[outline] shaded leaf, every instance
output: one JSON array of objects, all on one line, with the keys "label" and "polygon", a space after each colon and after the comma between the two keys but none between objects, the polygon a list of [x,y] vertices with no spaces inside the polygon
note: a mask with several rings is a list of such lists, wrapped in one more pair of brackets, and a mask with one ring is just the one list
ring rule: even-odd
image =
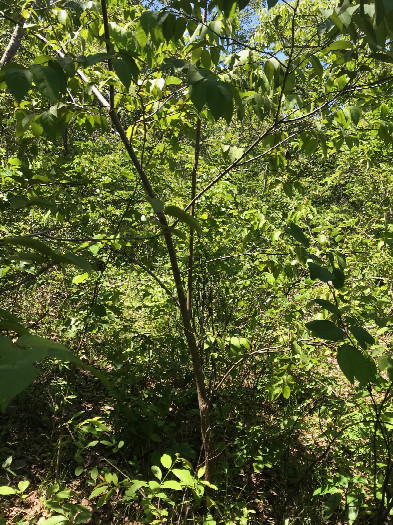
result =
[{"label": "shaded leaf", "polygon": [[314,300],[314,303],[317,304],[323,308],[334,314],[338,315],[340,312],[339,308],[334,304],[327,300],[321,299],[318,299]]},{"label": "shaded leaf", "polygon": [[178,219],[197,231],[200,234],[202,234],[202,230],[199,224],[194,217],[187,212],[176,206],[171,205],[165,207],[165,213],[173,217]]},{"label": "shaded leaf", "polygon": [[364,386],[375,377],[376,369],[375,364],[367,358],[357,349],[350,345],[344,345],[339,348],[337,355],[337,360],[340,368],[349,381],[353,384],[355,379],[356,378],[361,386]]},{"label": "shaded leaf", "polygon": [[375,342],[374,338],[371,335],[366,329],[360,326],[349,326],[349,330],[359,343],[362,348],[366,349],[368,344],[369,345],[373,345]]},{"label": "shaded leaf", "polygon": [[327,320],[316,320],[306,323],[306,327],[312,332],[314,336],[323,339],[333,341],[339,341],[345,338],[345,334],[341,328],[340,328],[332,322]]},{"label": "shaded leaf", "polygon": [[299,226],[292,222],[290,222],[287,231],[287,233],[300,243],[307,248],[311,245],[310,244],[308,237],[304,234],[302,229]]},{"label": "shaded leaf", "polygon": [[20,102],[28,92],[31,86],[32,82],[32,73],[27,69],[21,67],[17,65],[7,67],[5,74],[5,81],[10,92],[17,101]]}]

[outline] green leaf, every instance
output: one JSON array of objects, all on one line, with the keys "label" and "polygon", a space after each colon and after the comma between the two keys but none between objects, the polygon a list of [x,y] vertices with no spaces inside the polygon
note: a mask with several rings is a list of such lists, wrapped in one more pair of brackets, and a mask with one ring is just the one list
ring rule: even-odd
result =
[{"label": "green leaf", "polygon": [[203,466],[199,468],[197,474],[198,479],[202,478],[204,476],[206,468],[207,467]]},{"label": "green leaf", "polygon": [[205,83],[201,82],[194,84],[189,87],[189,95],[190,99],[198,111],[201,111],[206,102],[206,94]]},{"label": "green leaf", "polygon": [[324,519],[328,519],[331,516],[341,503],[342,495],[340,492],[335,492],[337,493],[330,494],[325,504],[324,515]]},{"label": "green leaf", "polygon": [[40,522],[40,525],[59,525],[68,524],[70,523],[68,519],[64,516],[60,515],[55,515],[57,516],[53,516]]},{"label": "green leaf", "polygon": [[338,315],[340,312],[339,308],[334,304],[327,300],[321,299],[318,299],[314,300],[314,303],[317,304],[328,311],[334,314]]},{"label": "green leaf", "polygon": [[15,64],[7,67],[5,74],[5,81],[10,92],[17,101],[17,102],[21,102],[21,101],[30,89],[32,82],[32,74],[29,70]]},{"label": "green leaf", "polygon": [[314,336],[319,338],[331,341],[339,341],[344,339],[345,335],[342,329],[330,321],[326,320],[313,320],[315,321],[308,322],[305,326],[312,332]]},{"label": "green leaf", "polygon": [[167,454],[163,454],[160,459],[160,461],[163,467],[167,469],[170,469],[172,465],[172,458]]},{"label": "green leaf", "polygon": [[78,284],[86,280],[89,276],[89,274],[88,273],[85,273],[77,275],[72,279],[72,283],[74,284]]},{"label": "green leaf", "polygon": [[156,465],[152,465],[151,468],[151,470],[154,476],[158,478],[161,482],[162,478],[162,473],[161,469],[157,466]]},{"label": "green leaf", "polygon": [[57,135],[58,130],[57,123],[58,125],[58,121],[57,119],[52,113],[48,112],[45,112],[40,115],[39,120],[46,134],[49,138],[55,139]]},{"label": "green leaf", "polygon": [[113,67],[116,74],[120,80],[127,90],[130,88],[131,80],[137,82],[139,71],[134,59],[131,56],[124,55],[120,58],[116,58],[112,60]]},{"label": "green leaf", "polygon": [[187,212],[176,206],[170,205],[165,207],[165,213],[173,217],[178,219],[197,231],[201,236],[202,232],[202,229],[194,217]]},{"label": "green leaf", "polygon": [[31,483],[27,480],[23,480],[18,483],[18,488],[21,493],[22,493],[27,489],[30,484]]},{"label": "green leaf", "polygon": [[147,198],[148,202],[149,202],[153,209],[156,214],[161,213],[164,209],[164,204],[161,200],[153,198]]},{"label": "green leaf", "polygon": [[349,326],[349,330],[359,343],[362,348],[366,349],[368,344],[369,345],[373,345],[375,342],[374,338],[371,335],[366,329],[360,326]]},{"label": "green leaf", "polygon": [[112,57],[110,54],[104,53],[97,53],[92,55],[86,56],[78,56],[77,60],[79,64],[80,64],[82,68],[88,67],[97,63],[101,62],[106,61]]},{"label": "green leaf", "polygon": [[183,469],[173,469],[172,471],[174,475],[176,475],[180,480],[184,484],[189,487],[194,487],[195,483],[195,482],[189,470]]},{"label": "green leaf", "polygon": [[344,345],[339,348],[337,355],[337,360],[340,368],[349,381],[353,384],[356,377],[359,382],[360,386],[364,386],[375,377],[376,369],[375,364],[367,358],[358,350],[352,346],[348,345]]},{"label": "green leaf", "polygon": [[17,490],[11,487],[5,486],[0,486],[0,495],[12,495],[17,493]]},{"label": "green leaf", "polygon": [[33,64],[30,69],[31,69],[33,80],[38,89],[44,97],[48,98],[53,105],[58,100],[61,88],[61,81],[59,73],[53,68],[48,66],[44,66],[37,64]]},{"label": "green leaf", "polygon": [[339,268],[342,270],[344,270],[346,266],[346,258],[344,254],[338,253],[336,255]]},{"label": "green leaf", "polygon": [[353,49],[353,43],[347,40],[337,40],[328,46],[325,51],[343,50],[352,49]]},{"label": "green leaf", "polygon": [[182,71],[188,67],[188,63],[185,60],[171,57],[169,58],[165,58],[162,63],[161,68],[162,70],[166,70],[169,69],[174,73],[178,73]]},{"label": "green leaf", "polygon": [[352,123],[356,126],[358,125],[361,115],[361,111],[358,106],[349,106],[348,109],[350,113]]},{"label": "green leaf", "polygon": [[46,356],[46,351],[32,352],[28,352],[17,347],[8,337],[0,336],[0,409],[4,412],[12,399],[30,385],[34,379],[38,376],[39,372],[32,363],[40,360]]},{"label": "green leaf", "polygon": [[387,355],[385,354],[380,357],[378,361],[378,368],[382,371],[387,370],[387,373],[390,381],[393,381],[393,358],[391,355]]},{"label": "green leaf", "polygon": [[110,487],[106,484],[100,486],[98,486],[92,491],[89,497],[89,499],[91,499],[100,495],[108,489]]},{"label": "green leaf", "polygon": [[307,248],[311,245],[310,244],[309,240],[303,232],[303,231],[299,226],[292,222],[290,222],[287,231],[287,233],[300,243]]},{"label": "green leaf", "polygon": [[157,12],[149,11],[144,11],[140,18],[140,22],[141,26],[147,35],[149,35],[157,25],[158,14]]},{"label": "green leaf", "polygon": [[337,289],[339,289],[343,287],[345,283],[345,275],[343,271],[339,268],[333,268],[332,272],[334,277],[331,279],[334,287]]},{"label": "green leaf", "polygon": [[314,280],[317,279],[321,280],[323,282],[332,282],[335,278],[333,273],[332,273],[325,267],[319,265],[313,262],[307,262],[307,264],[309,268],[310,274],[310,278]]},{"label": "green leaf", "polygon": [[57,60],[60,65],[65,72],[66,72],[69,77],[73,77],[75,74],[76,68],[73,57],[70,55],[66,55],[63,57],[57,57]]},{"label": "green leaf", "polygon": [[183,490],[183,488],[181,484],[178,481],[174,480],[168,480],[166,481],[165,481],[161,484],[161,488],[168,488],[174,490]]},{"label": "green leaf", "polygon": [[228,123],[231,121],[233,110],[233,106],[232,93],[230,84],[223,82],[210,79],[206,81],[206,99],[207,105],[215,120],[217,120],[221,117],[224,117]]}]

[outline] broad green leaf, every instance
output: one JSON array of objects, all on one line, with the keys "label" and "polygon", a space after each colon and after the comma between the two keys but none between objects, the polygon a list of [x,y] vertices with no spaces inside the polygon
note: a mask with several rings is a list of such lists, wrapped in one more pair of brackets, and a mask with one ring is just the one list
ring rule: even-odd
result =
[{"label": "broad green leaf", "polygon": [[133,480],[133,485],[129,488],[127,489],[125,494],[126,494],[127,497],[133,498],[137,491],[142,488],[148,486],[146,482],[138,480]]},{"label": "broad green leaf", "polygon": [[340,311],[338,307],[334,304],[327,300],[321,299],[317,299],[313,301],[323,308],[336,315],[340,313]]},{"label": "broad green leaf", "polygon": [[390,381],[393,381],[393,358],[391,355],[387,355],[385,354],[380,357],[378,361],[378,368],[382,371],[386,370]]},{"label": "broad green leaf", "polygon": [[342,329],[330,321],[326,320],[315,320],[310,322],[306,323],[306,327],[312,332],[314,336],[323,339],[331,341],[339,341],[344,339],[345,335]]},{"label": "broad green leaf", "polygon": [[18,483],[18,488],[20,492],[24,492],[28,487],[30,484],[31,483],[27,480],[23,480]]},{"label": "broad green leaf", "polygon": [[104,485],[97,486],[91,493],[89,497],[89,499],[91,499],[100,495],[108,489],[110,487],[106,484],[102,484]]},{"label": "broad green leaf", "polygon": [[11,487],[5,486],[0,486],[0,495],[13,495],[17,493],[17,490]]},{"label": "broad green leaf", "polygon": [[72,283],[74,284],[78,284],[86,280],[89,276],[89,274],[88,273],[85,273],[77,275],[72,279]]},{"label": "broad green leaf", "polygon": [[157,25],[158,13],[156,12],[150,11],[146,11],[141,15],[140,20],[140,22],[141,26],[147,35],[149,35]]},{"label": "broad green leaf", "polygon": [[203,477],[205,473],[206,468],[205,467],[205,466],[198,468],[197,476],[199,479]]},{"label": "broad green leaf", "polygon": [[182,71],[188,67],[188,63],[185,60],[171,57],[169,58],[165,58],[162,63],[161,68],[162,70],[166,70],[169,69],[174,73],[178,73]]},{"label": "broad green leaf", "polygon": [[176,475],[182,483],[189,487],[194,487],[195,483],[195,481],[192,476],[189,470],[185,469],[173,469],[172,471],[174,475]]},{"label": "broad green leaf", "polygon": [[57,60],[60,65],[65,72],[66,72],[69,77],[73,77],[75,75],[76,67],[73,57],[70,55],[66,55],[63,57],[57,57]]},{"label": "broad green leaf", "polygon": [[369,345],[373,345],[375,342],[374,338],[371,335],[366,329],[360,326],[349,326],[349,330],[359,343],[362,348],[366,349],[368,344]]},{"label": "broad green leaf", "polygon": [[360,386],[364,386],[375,377],[376,369],[375,364],[367,358],[357,349],[350,345],[344,345],[339,348],[337,355],[337,361],[343,373],[353,385],[355,378],[359,381]]},{"label": "broad green leaf", "polygon": [[161,200],[153,198],[149,198],[147,199],[156,214],[161,213],[164,209],[164,204]]},{"label": "broad green leaf", "polygon": [[338,40],[330,44],[326,49],[326,51],[343,50],[353,49],[353,43],[347,40]]},{"label": "broad green leaf", "polygon": [[63,515],[57,515],[46,519],[45,520],[40,522],[40,525],[63,525],[68,524],[70,523],[68,519]]},{"label": "broad green leaf", "polygon": [[327,519],[331,516],[341,503],[342,495],[340,492],[335,492],[337,493],[330,494],[325,504],[324,514],[324,518]]},{"label": "broad green leaf", "polygon": [[10,319],[4,319],[0,321],[0,331],[11,331],[15,332],[19,335],[25,334],[29,331],[20,323]]},{"label": "broad green leaf", "polygon": [[358,106],[349,106],[348,109],[350,113],[352,123],[356,126],[358,125],[361,115],[361,111]]},{"label": "broad green leaf", "polygon": [[[38,89],[44,97],[48,98],[53,105],[58,100],[60,92],[62,86],[61,83],[63,79],[60,76],[59,71],[57,71],[52,67],[48,66],[44,66],[37,64],[33,64],[30,69],[31,69],[33,80]],[[61,70],[60,65],[59,68]]]},{"label": "broad green leaf", "polygon": [[160,461],[163,467],[169,470],[172,465],[172,458],[167,454],[163,454],[160,459]]},{"label": "broad green leaf", "polygon": [[42,253],[46,255],[51,255],[55,252],[44,242],[39,240],[32,237],[27,237],[19,236],[17,237],[7,237],[2,240],[2,242],[8,245],[14,245],[26,247],[31,248]]},{"label": "broad green leaf", "polygon": [[71,252],[67,252],[69,253],[61,254],[57,254],[59,258],[59,261],[66,264],[71,264],[75,266],[79,267],[89,274],[92,270],[92,267],[88,261],[83,257],[79,255],[77,255]]},{"label": "broad green leaf", "polygon": [[39,361],[47,355],[45,350],[34,351],[29,352],[20,348],[12,343],[10,339],[0,335],[0,409],[4,412],[12,399],[30,385],[39,373],[33,364],[34,361]]},{"label": "broad green leaf", "polygon": [[151,468],[151,470],[154,476],[158,478],[161,482],[162,478],[162,472],[160,468],[156,465],[152,465]]},{"label": "broad green leaf", "polygon": [[200,57],[202,65],[205,69],[209,69],[211,65],[211,57],[209,51],[205,49],[203,49]]},{"label": "broad green leaf", "polygon": [[327,268],[319,265],[313,262],[308,262],[307,264],[309,268],[310,274],[310,278],[314,280],[317,279],[321,280],[323,282],[330,282],[334,280],[334,274],[330,272]]},{"label": "broad green leaf", "polygon": [[206,86],[206,103],[216,121],[221,117],[224,117],[228,123],[231,121],[233,110],[233,104],[231,86],[227,83],[219,81],[218,82],[212,79],[209,79],[205,82]]},{"label": "broad green leaf", "polygon": [[344,254],[338,253],[336,255],[339,268],[342,270],[344,270],[346,266],[346,258]]},{"label": "broad green leaf", "polygon": [[96,64],[97,63],[106,61],[111,58],[111,55],[110,55],[106,53],[96,53],[96,54],[85,56],[78,56],[77,60],[79,64],[80,64],[82,68],[88,67]]},{"label": "broad green leaf", "polygon": [[30,89],[32,82],[32,74],[29,70],[24,68],[17,65],[10,66],[7,67],[5,74],[5,81],[10,92],[18,102],[21,102],[24,97]]},{"label": "broad green leaf", "polygon": [[300,243],[307,248],[311,245],[310,244],[308,237],[304,234],[302,229],[299,226],[292,222],[290,222],[287,231],[287,233]]},{"label": "broad green leaf", "polygon": [[165,481],[161,484],[161,488],[168,488],[174,490],[183,490],[183,488],[181,484],[178,481],[174,480],[168,480],[166,481]]},{"label": "broad green leaf", "polygon": [[202,229],[196,219],[187,212],[176,206],[170,205],[165,207],[165,213],[173,217],[178,219],[197,231],[200,234],[202,234]]},{"label": "broad green leaf", "polygon": [[46,135],[50,138],[55,139],[59,130],[58,126],[59,122],[58,120],[52,113],[48,112],[45,112],[40,115],[39,120],[40,124],[41,124]]},{"label": "broad green leaf", "polygon": [[333,268],[332,272],[334,277],[332,280],[333,286],[337,289],[339,289],[343,287],[345,282],[345,275],[343,271],[339,268]]},{"label": "broad green leaf", "polygon": [[119,79],[128,91],[132,80],[136,82],[138,78],[139,70],[133,58],[124,54],[121,58],[117,58],[112,60],[113,67],[115,72]]},{"label": "broad green leaf", "polygon": [[216,81],[216,78],[210,73],[207,70],[198,68],[192,66],[188,68],[187,77],[187,81],[188,85],[192,85],[200,82],[206,79],[211,78],[212,78],[212,81]]},{"label": "broad green leaf", "polygon": [[206,102],[206,87],[205,82],[197,82],[199,83],[192,84],[189,88],[189,95],[190,99],[198,111],[201,111]]}]

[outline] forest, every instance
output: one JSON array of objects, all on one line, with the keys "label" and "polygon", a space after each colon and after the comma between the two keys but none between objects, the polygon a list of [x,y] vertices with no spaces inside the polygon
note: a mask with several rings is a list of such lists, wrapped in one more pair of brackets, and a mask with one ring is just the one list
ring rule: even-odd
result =
[{"label": "forest", "polygon": [[237,525],[383,525],[393,522],[393,48],[393,0],[193,0],[0,0],[0,471],[0,525],[154,524]]}]

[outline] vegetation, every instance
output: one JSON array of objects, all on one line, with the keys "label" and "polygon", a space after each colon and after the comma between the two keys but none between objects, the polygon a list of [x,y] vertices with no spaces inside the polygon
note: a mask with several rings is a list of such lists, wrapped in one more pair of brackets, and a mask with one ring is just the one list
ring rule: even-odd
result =
[{"label": "vegetation", "polygon": [[185,524],[385,524],[393,514],[392,299],[393,266],[392,71],[393,5],[389,2],[315,2],[311,0],[268,1],[266,6],[244,0],[223,0],[140,4],[122,0],[74,1],[0,2],[2,56],[0,73],[1,239],[0,291],[4,302],[0,311],[0,524],[160,523]]}]

